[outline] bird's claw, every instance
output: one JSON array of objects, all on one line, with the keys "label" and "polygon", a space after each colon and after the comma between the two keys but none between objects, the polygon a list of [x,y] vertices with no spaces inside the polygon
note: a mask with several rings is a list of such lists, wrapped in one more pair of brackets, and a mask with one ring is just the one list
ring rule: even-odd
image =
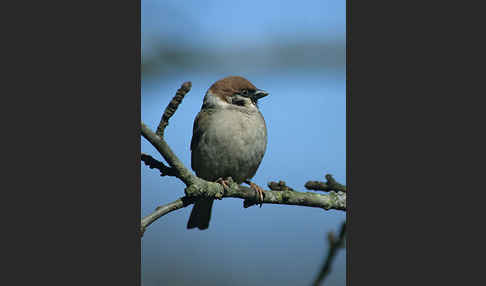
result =
[{"label": "bird's claw", "polygon": [[259,186],[256,184],[252,182],[248,181],[247,184],[249,184],[252,189],[256,191],[258,197],[257,202],[260,206],[261,208],[264,200],[264,193],[263,195],[264,190]]},{"label": "bird's claw", "polygon": [[222,178],[217,179],[215,182],[221,184],[223,187],[225,191],[229,190],[228,182]]}]

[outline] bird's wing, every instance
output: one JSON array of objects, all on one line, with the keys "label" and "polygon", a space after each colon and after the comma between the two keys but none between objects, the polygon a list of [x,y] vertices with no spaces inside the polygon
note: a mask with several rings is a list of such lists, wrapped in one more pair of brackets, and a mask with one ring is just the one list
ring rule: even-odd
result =
[{"label": "bird's wing", "polygon": [[202,109],[197,115],[194,121],[193,130],[193,137],[192,135],[190,150],[191,148],[191,167],[194,171],[195,169],[194,150],[196,149],[204,133],[204,130],[207,130],[209,125],[210,117],[211,110],[206,109]]},{"label": "bird's wing", "polygon": [[207,119],[208,115],[206,111],[202,110],[197,114],[197,115],[194,121],[193,128],[193,134],[191,142],[191,152],[195,149],[201,138],[206,125],[208,121]]}]

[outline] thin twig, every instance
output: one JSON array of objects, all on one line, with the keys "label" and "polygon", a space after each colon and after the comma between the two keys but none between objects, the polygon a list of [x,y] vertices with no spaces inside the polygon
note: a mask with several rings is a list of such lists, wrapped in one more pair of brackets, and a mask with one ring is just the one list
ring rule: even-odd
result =
[{"label": "thin twig", "polygon": [[284,181],[274,182],[272,181],[267,184],[270,189],[276,191],[296,191],[290,187],[288,187]]},{"label": "thin twig", "polygon": [[186,197],[185,197],[175,200],[175,201],[165,205],[157,207],[155,211],[152,213],[144,217],[141,221],[140,235],[143,236],[144,233],[147,227],[159,218],[170,212],[187,206],[193,203],[195,201]]},{"label": "thin twig", "polygon": [[141,159],[150,169],[154,169],[155,168],[159,170],[161,174],[161,176],[176,176],[176,171],[172,168],[166,166],[166,165],[147,154],[143,153],[141,155]]},{"label": "thin twig", "polygon": [[344,221],[341,226],[340,232],[337,241],[332,231],[328,235],[328,241],[330,246],[328,254],[319,274],[313,284],[315,286],[320,285],[324,279],[329,273],[331,268],[331,264],[336,255],[337,250],[343,248],[344,246],[345,231],[346,227],[346,222]]},{"label": "thin twig", "polygon": [[305,185],[306,188],[310,190],[315,190],[328,192],[329,191],[337,191],[346,192],[346,187],[343,185],[335,181],[335,179],[329,174],[328,173],[325,177],[327,181],[328,182],[314,181],[308,181]]},{"label": "thin twig", "polygon": [[162,138],[164,137],[164,132],[166,127],[167,127],[169,119],[173,116],[179,105],[182,101],[184,97],[190,90],[192,86],[192,84],[190,81],[183,83],[179,89],[177,90],[176,94],[166,108],[163,114],[160,122],[157,128],[156,133],[156,134]]}]

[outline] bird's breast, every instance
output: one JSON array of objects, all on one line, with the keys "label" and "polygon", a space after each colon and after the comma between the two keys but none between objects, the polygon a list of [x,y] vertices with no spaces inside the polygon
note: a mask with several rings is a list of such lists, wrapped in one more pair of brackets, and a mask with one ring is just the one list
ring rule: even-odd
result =
[{"label": "bird's breast", "polygon": [[260,164],[266,149],[267,141],[267,132],[265,123],[263,117],[260,112],[256,111],[251,113],[241,112],[233,110],[220,110],[209,114],[208,121],[204,132],[192,150],[192,166],[198,176],[208,180],[213,181],[221,177],[223,178],[231,176],[238,184],[254,176]]}]

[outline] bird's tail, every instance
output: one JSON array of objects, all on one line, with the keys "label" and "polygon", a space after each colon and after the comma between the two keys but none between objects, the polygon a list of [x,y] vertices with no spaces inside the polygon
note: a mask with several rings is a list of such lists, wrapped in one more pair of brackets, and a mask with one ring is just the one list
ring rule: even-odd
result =
[{"label": "bird's tail", "polygon": [[213,202],[213,199],[203,199],[196,202],[193,207],[187,226],[188,230],[196,227],[202,230],[209,228],[209,224]]}]

